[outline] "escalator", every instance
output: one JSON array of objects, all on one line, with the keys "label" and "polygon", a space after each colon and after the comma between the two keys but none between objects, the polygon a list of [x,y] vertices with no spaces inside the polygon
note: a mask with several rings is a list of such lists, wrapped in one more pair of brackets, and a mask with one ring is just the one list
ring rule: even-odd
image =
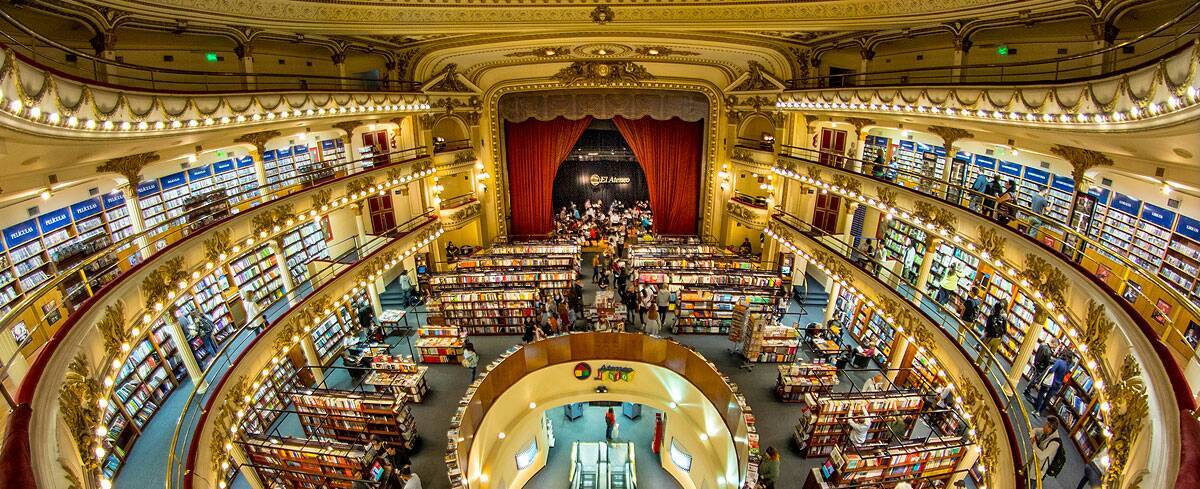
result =
[{"label": "escalator", "polygon": [[634,445],[629,442],[612,443],[600,442],[575,442],[572,446],[571,456],[570,489],[636,489],[636,482],[634,458]]}]

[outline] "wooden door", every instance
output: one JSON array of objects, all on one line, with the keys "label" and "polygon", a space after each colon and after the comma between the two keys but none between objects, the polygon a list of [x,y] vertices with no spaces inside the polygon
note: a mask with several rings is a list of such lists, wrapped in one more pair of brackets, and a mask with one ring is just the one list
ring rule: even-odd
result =
[{"label": "wooden door", "polygon": [[377,196],[368,198],[367,201],[372,234],[384,234],[397,227],[392,197],[390,194],[385,196]]},{"label": "wooden door", "polygon": [[823,164],[842,166],[845,160],[839,156],[845,154],[847,135],[847,131],[822,128],[819,140],[819,162]]},{"label": "wooden door", "polygon": [[374,165],[380,165],[385,164],[389,161],[387,155],[391,150],[389,141],[386,130],[370,133],[362,133],[363,145],[372,147],[373,154],[375,155],[374,160]]},{"label": "wooden door", "polygon": [[812,222],[814,227],[830,234],[836,234],[840,207],[840,197],[832,194],[817,194]]}]

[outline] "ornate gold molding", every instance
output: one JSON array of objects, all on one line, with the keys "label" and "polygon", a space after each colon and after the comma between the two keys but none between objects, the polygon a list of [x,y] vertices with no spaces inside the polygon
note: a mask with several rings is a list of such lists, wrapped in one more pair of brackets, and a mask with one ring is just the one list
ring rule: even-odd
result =
[{"label": "ornate gold molding", "polygon": [[877,200],[882,204],[889,208],[893,208],[896,206],[897,198],[897,192],[894,190],[885,186],[878,186],[876,189]]},{"label": "ornate gold molding", "polygon": [[[997,456],[996,426],[991,417],[993,410],[986,398],[973,384],[969,375],[962,375],[955,384],[959,395],[956,400],[969,416],[969,421],[973,431],[968,437],[978,444],[980,449],[979,462],[988,469],[996,468]],[[993,470],[988,470],[983,473],[984,485],[993,487]]]},{"label": "ornate gold molding", "polygon": [[70,363],[58,393],[59,415],[65,424],[81,460],[85,475],[93,473],[99,468],[99,462],[92,452],[96,439],[94,428],[98,423],[101,413],[97,402],[100,394],[100,383],[96,380],[87,355],[79,352]]},{"label": "ornate gold molding", "polygon": [[159,155],[154,152],[147,152],[110,159],[96,168],[97,173],[116,173],[121,175],[128,181],[131,188],[135,188],[140,182],[140,171],[148,164],[160,159]]},{"label": "ornate gold molding", "polygon": [[113,304],[107,305],[103,316],[96,326],[104,339],[104,349],[107,357],[114,357],[124,348],[129,348],[128,342],[131,337],[125,326],[125,301],[118,300]]},{"label": "ornate gold molding", "polygon": [[[215,414],[215,425],[210,442],[210,462],[212,469],[212,473],[221,473],[223,468],[228,464],[233,443],[236,439],[235,432],[240,434],[245,411],[251,400],[252,393],[246,376],[242,375],[229,385],[226,395]],[[284,353],[286,350],[275,350]]]},{"label": "ornate gold molding", "polygon": [[1109,391],[1111,401],[1109,415],[1112,435],[1109,439],[1109,449],[1110,466],[1103,478],[1103,487],[1107,489],[1119,489],[1123,487],[1122,480],[1135,444],[1139,437],[1149,412],[1148,399],[1145,386],[1141,377],[1141,369],[1132,355],[1127,354],[1120,370],[1119,380]]},{"label": "ornate gold molding", "polygon": [[[1036,255],[1030,253],[1025,256],[1025,268],[1018,274],[1023,280],[1027,281],[1034,290],[1035,299],[1039,295],[1047,302],[1052,302],[1058,307],[1066,307],[1065,292],[1067,288],[1067,280],[1065,276],[1057,267]],[[1047,311],[1039,304],[1034,311],[1035,321],[1040,322],[1046,319]]]},{"label": "ornate gold molding", "polygon": [[1089,299],[1084,331],[1080,342],[1087,347],[1087,353],[1099,359],[1104,359],[1107,351],[1107,342],[1109,335],[1115,327],[1115,323],[1106,316],[1104,305]]},{"label": "ornate gold molding", "polygon": [[628,61],[577,61],[568,66],[563,68],[552,77],[564,85],[608,85],[612,84],[627,85],[635,85],[654,78],[642,65]]},{"label": "ornate gold molding", "polygon": [[960,128],[934,125],[927,128],[929,132],[942,138],[947,151],[947,157],[952,159],[953,155],[949,153],[949,149],[953,146],[956,141],[960,139],[974,138],[975,134]]},{"label": "ornate gold molding", "polygon": [[161,266],[150,273],[142,282],[140,287],[148,309],[157,310],[154,306],[159,303],[163,307],[171,307],[179,283],[186,283],[187,273],[183,257],[176,257],[167,261]]},{"label": "ornate gold molding", "polygon": [[570,56],[571,52],[571,48],[566,46],[553,47],[552,45],[545,47],[538,47],[526,50],[508,53],[503,56],[508,57],[530,57],[549,58]]},{"label": "ornate gold molding", "polygon": [[214,232],[211,238],[204,241],[206,259],[210,262],[217,263],[224,262],[223,258],[233,246],[232,241],[232,229],[222,229]]},{"label": "ornate gold molding", "polygon": [[356,128],[362,126],[365,121],[357,120],[351,120],[347,121],[343,121],[333,124],[332,127],[341,130],[345,132],[347,139],[351,136]]},{"label": "ornate gold molding", "polygon": [[833,184],[849,192],[853,192],[856,194],[860,194],[862,185],[860,179],[839,173],[833,174]]},{"label": "ornate gold molding", "polygon": [[281,132],[277,130],[266,130],[243,134],[234,140],[235,143],[247,143],[253,145],[256,149],[259,159],[265,151],[265,143],[271,139],[281,136]]},{"label": "ornate gold molding", "polygon": [[867,126],[872,125],[877,125],[876,121],[871,119],[856,117],[849,117],[844,120],[854,126],[857,133],[861,134],[862,129]]},{"label": "ornate gold molding", "polygon": [[313,194],[310,198],[311,205],[311,209],[318,209],[323,210],[327,207],[331,200],[331,189],[323,189]]},{"label": "ornate gold molding", "polygon": [[1056,145],[1050,148],[1051,153],[1061,157],[1069,162],[1072,167],[1072,176],[1076,184],[1077,189],[1081,190],[1085,190],[1085,173],[1092,168],[1100,166],[1113,166],[1113,160],[1103,153],[1092,150],[1072,146],[1060,145]]},{"label": "ornate gold molding", "polygon": [[994,257],[1000,257],[1004,256],[1004,250],[1006,242],[1006,238],[1000,236],[993,226],[979,225],[977,229],[979,234],[980,252],[985,252]]},{"label": "ornate gold molding", "polygon": [[922,221],[930,223],[950,233],[955,233],[957,223],[955,215],[948,210],[940,206],[935,205],[923,200],[917,200],[914,204],[914,208],[913,215]]}]

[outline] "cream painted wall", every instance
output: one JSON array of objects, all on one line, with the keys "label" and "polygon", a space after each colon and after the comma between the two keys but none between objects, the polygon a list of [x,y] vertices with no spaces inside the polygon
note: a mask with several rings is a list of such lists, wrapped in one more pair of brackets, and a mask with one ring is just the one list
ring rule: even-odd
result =
[{"label": "cream painted wall", "polygon": [[[669,461],[663,460],[664,468],[679,480],[684,489],[707,487],[718,489],[731,489],[738,486],[740,474],[734,449],[734,436],[725,425],[710,402],[681,376],[660,367],[632,362],[604,362],[634,368],[636,373],[632,382],[605,382],[608,393],[593,393],[594,381],[578,381],[572,376],[574,364],[552,365],[527,375],[518,383],[504,392],[490,408],[471,445],[470,477],[472,481],[480,481],[479,489],[499,489],[498,482],[505,481],[509,485],[502,489],[519,488],[536,471],[538,464],[519,472],[515,470],[514,454],[526,445],[535,428],[531,419],[537,421],[544,406],[559,406],[572,402],[603,400],[638,402],[665,411],[667,419],[667,443],[673,435],[694,456],[691,473],[680,473]],[[704,432],[709,439],[702,441],[698,436]],[[594,369],[599,368],[598,362],[589,362]],[[478,476],[487,473],[488,483]],[[675,402],[679,408],[671,409],[670,402]],[[498,438],[500,431],[505,433],[505,439]],[[529,402],[535,403],[535,408],[530,410]]]}]

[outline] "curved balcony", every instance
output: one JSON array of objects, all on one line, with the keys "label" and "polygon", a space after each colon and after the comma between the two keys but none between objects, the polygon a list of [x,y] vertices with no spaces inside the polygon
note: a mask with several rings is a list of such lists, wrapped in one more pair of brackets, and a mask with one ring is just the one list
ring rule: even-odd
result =
[{"label": "curved balcony", "polygon": [[[62,476],[56,464],[47,461],[60,460],[58,444],[31,444],[30,433],[54,433],[59,427],[66,428],[84,463],[85,478],[105,483],[106,479],[95,476],[93,464],[111,449],[92,433],[100,413],[108,404],[116,373],[133,345],[149,335],[156,324],[174,324],[169,313],[186,291],[192,290],[216,271],[222,271],[238,257],[282,239],[284,235],[340,209],[361,206],[366,199],[378,193],[390,191],[433,176],[427,156],[408,150],[387,157],[395,161],[381,166],[379,157],[371,158],[377,166],[355,170],[348,168],[338,177],[326,169],[316,169],[328,178],[306,188],[289,186],[261,199],[264,203],[195,228],[185,227],[169,231],[177,240],[161,249],[141,246],[147,257],[128,272],[121,274],[71,311],[62,326],[47,330],[48,342],[33,362],[14,400],[17,406],[9,420],[3,453],[5,471],[0,474],[0,479],[12,487],[54,487],[46,481]],[[243,332],[255,330],[269,313],[301,295],[301,287],[296,286],[253,316],[232,335],[234,344],[256,335]],[[66,424],[57,422],[60,403],[70,400],[88,405],[98,403],[99,410],[66,413]],[[82,377],[91,387],[82,392],[61,387],[70,382],[73,387]],[[421,215],[421,225],[431,225],[436,219],[431,210]],[[356,257],[371,252],[370,243],[357,243]],[[330,264],[326,273],[346,268],[344,264]],[[135,236],[121,244],[145,240],[149,236]],[[94,369],[90,358],[99,358],[99,367]],[[302,174],[295,178],[303,179],[314,176]],[[207,385],[197,379],[202,389]]]},{"label": "curved balcony", "polygon": [[[0,68],[0,121],[9,126],[37,134],[89,138],[139,138],[183,134],[234,127],[261,127],[285,120],[316,121],[359,114],[396,116],[428,112],[431,108],[428,96],[416,90],[398,91],[331,89],[322,91],[299,87],[245,91],[201,91],[165,90],[158,86],[143,88],[118,86],[72,75],[45,66],[11,49],[4,48]],[[156,68],[150,73],[167,73],[171,71]]]},{"label": "curved balcony", "polygon": [[[1109,46],[1067,56],[1045,59],[999,63],[954,64],[895,70],[872,71],[856,73],[809,76],[788,80],[787,84],[790,90],[845,87],[891,87],[907,85],[940,86],[957,85],[980,85],[1009,86],[1029,84],[1080,82],[1134,71],[1157,63],[1191,40],[1200,25],[1194,15],[1199,10],[1194,3],[1170,19],[1132,39]],[[1104,60],[1128,49],[1138,55],[1119,60]],[[965,52],[968,48],[955,47]]]},{"label": "curved balcony", "polygon": [[[964,324],[955,311],[944,308],[924,293],[905,286],[902,277],[880,263],[861,260],[853,248],[837,237],[826,233],[793,216],[777,210],[765,234],[825,274],[840,288],[847,288],[870,308],[879,312],[893,332],[893,337],[882,337],[883,343],[896,342],[889,354],[889,363],[902,356],[909,345],[916,345],[919,353],[934,357],[940,379],[955,386],[959,406],[975,426],[972,437],[982,448],[980,459],[988,487],[1043,487],[1033,448],[1028,441],[1032,428],[1029,415],[1030,409],[1020,397],[1017,387],[1000,367],[1000,359],[982,346],[979,324]],[[940,334],[934,334],[927,325],[931,325]]]},{"label": "curved balcony", "polygon": [[[777,173],[803,185],[840,196],[852,204],[865,206],[883,220],[895,219],[921,230],[931,239],[952,244],[1012,283],[1032,284],[1035,294],[1030,294],[1038,308],[1047,312],[1057,325],[1068,328],[1070,338],[1085,355],[1090,372],[1100,379],[1107,378],[1110,386],[1119,380],[1112,378],[1122,361],[1112,355],[1118,351],[1129,351],[1145,372],[1151,408],[1158,413],[1152,417],[1153,443],[1165,453],[1180,454],[1178,432],[1182,411],[1194,409],[1193,398],[1182,370],[1161,336],[1125,300],[1072,258],[1080,243],[1090,243],[1086,236],[1078,236],[1081,241],[1071,242],[1065,255],[1058,246],[1049,246],[970,209],[972,198],[983,198],[966,188],[939,180],[932,174],[911,172],[897,176],[877,171],[878,165],[850,160],[844,157],[801,148],[785,147]],[[1150,470],[1165,477],[1174,477],[1170,463],[1160,471]],[[1108,331],[1113,327],[1122,334],[1114,336],[1125,341],[1111,341]],[[1023,366],[1028,357],[1012,363]],[[959,223],[984,223],[977,227]],[[1111,315],[1111,320],[1100,320]]]},{"label": "curved balcony", "polygon": [[[1195,74],[1200,64],[1200,41],[1194,38],[1200,30],[1200,23],[1194,23],[1172,41],[1179,46],[1165,53],[1155,52],[1152,60],[1122,71],[1082,80],[1045,82],[1028,85],[1009,83],[1001,84],[923,85],[919,86],[892,84],[868,88],[797,88],[781,95],[774,106],[780,110],[819,114],[873,115],[880,114],[912,115],[947,121],[975,121],[1004,126],[1064,130],[1110,130],[1165,126],[1197,117],[1200,91]],[[1194,4],[1187,12],[1197,11]]]},{"label": "curved balcony", "polygon": [[229,464],[231,453],[228,445],[245,426],[240,417],[233,414],[246,409],[252,386],[260,385],[289,352],[312,347],[310,334],[314,327],[336,314],[339,308],[348,307],[363,294],[372,293],[380,278],[429,245],[444,232],[431,208],[386,236],[375,236],[359,249],[354,262],[329,266],[308,294],[286,302],[287,307],[279,316],[247,324],[245,329],[257,331],[255,335],[245,337],[243,342],[226,346],[220,354],[221,361],[212,363],[203,374],[204,382],[213,387],[208,389],[193,389],[185,402],[167,454],[166,488],[225,487],[221,483],[230,480],[236,471],[236,465]]}]

